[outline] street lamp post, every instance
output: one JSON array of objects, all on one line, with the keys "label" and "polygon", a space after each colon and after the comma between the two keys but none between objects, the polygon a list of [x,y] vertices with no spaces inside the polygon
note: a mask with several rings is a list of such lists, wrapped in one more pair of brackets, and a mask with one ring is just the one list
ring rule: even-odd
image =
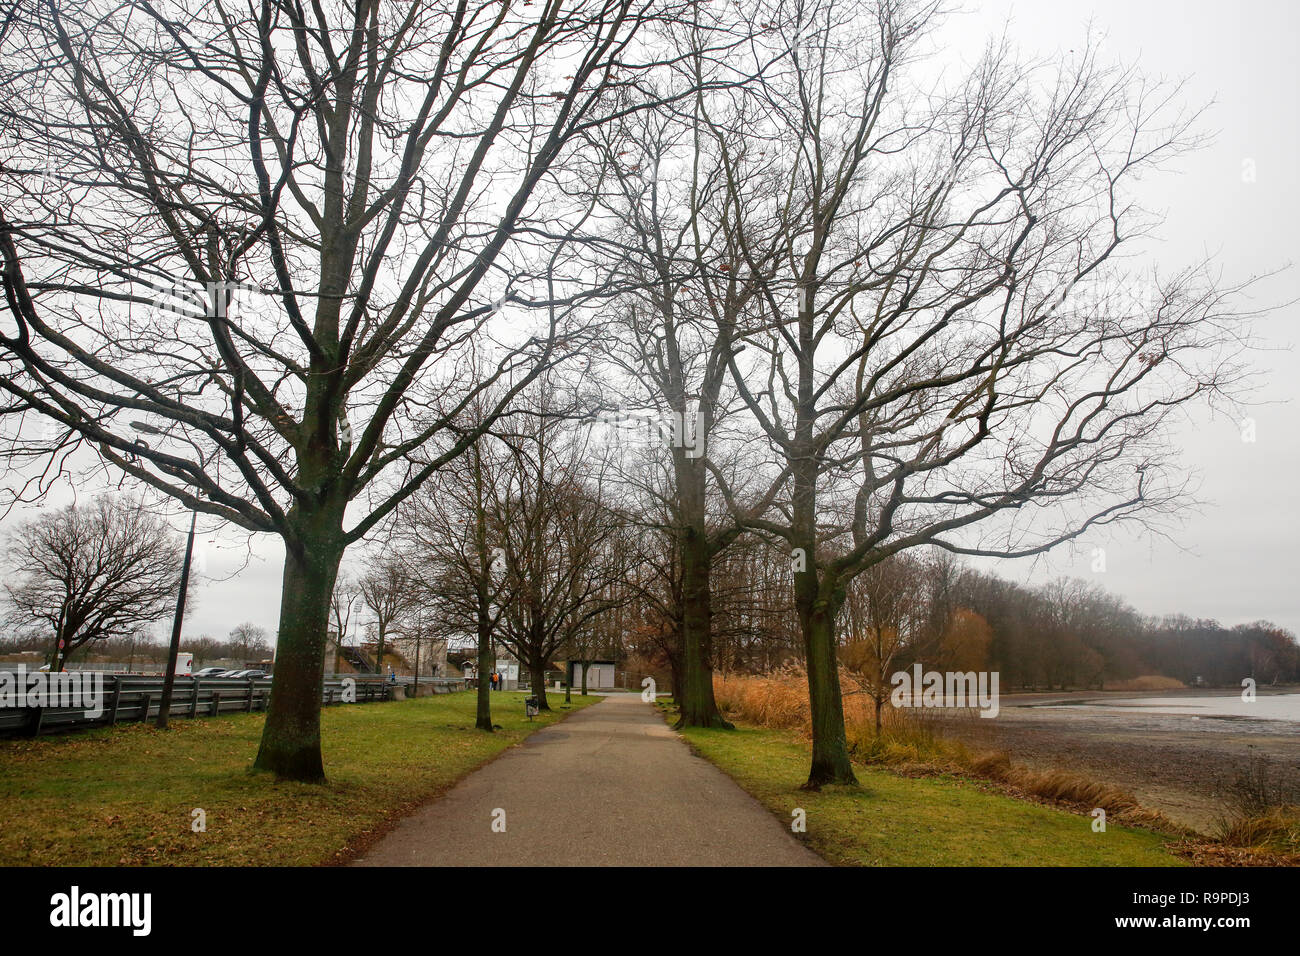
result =
[{"label": "street lamp post", "polygon": [[188,536],[171,636],[169,652],[159,712],[156,723],[157,729],[166,729],[173,695],[182,626],[191,567],[192,554],[197,516],[197,512],[192,512]]},{"label": "street lamp post", "polygon": [[[190,575],[197,517],[197,511],[192,511],[190,525],[179,585],[179,589],[173,623],[159,711],[156,721],[156,727],[161,730],[167,729],[174,688],[183,618]],[[130,423],[135,430],[150,434],[165,434],[159,429],[146,423],[137,421]]]}]

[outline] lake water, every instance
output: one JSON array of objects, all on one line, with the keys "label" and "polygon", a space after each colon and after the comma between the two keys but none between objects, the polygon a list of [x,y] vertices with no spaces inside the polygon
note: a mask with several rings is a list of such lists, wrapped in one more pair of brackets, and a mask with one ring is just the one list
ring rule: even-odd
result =
[{"label": "lake water", "polygon": [[1243,701],[1239,694],[1216,696],[1118,698],[1075,703],[1057,703],[1037,705],[1046,708],[1066,710],[1084,710],[1095,713],[1138,713],[1286,721],[1300,723],[1300,694],[1261,695],[1251,702]]}]

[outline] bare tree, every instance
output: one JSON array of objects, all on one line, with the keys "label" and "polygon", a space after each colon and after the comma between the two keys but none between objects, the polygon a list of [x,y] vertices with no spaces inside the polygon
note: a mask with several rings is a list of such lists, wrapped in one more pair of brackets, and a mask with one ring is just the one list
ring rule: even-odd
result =
[{"label": "bare tree", "polygon": [[[603,356],[621,376],[621,403],[648,411],[666,440],[666,488],[645,486],[642,493],[661,496],[665,532],[671,536],[680,570],[681,685],[674,688],[680,711],[679,726],[730,727],[718,711],[713,692],[714,634],[711,571],[719,557],[743,530],[711,491],[710,468],[729,469],[735,492],[740,471],[723,438],[726,420],[737,402],[726,372],[759,287],[730,266],[741,257],[731,205],[750,185],[729,181],[731,164],[763,150],[763,144],[746,125],[753,104],[745,91],[777,55],[748,46],[719,61],[709,49],[710,17],[723,16],[733,32],[760,31],[765,3],[719,14],[701,4],[673,36],[684,54],[676,78],[694,94],[677,109],[639,113],[593,132],[590,139],[609,172],[600,195],[603,217],[617,225],[608,236],[629,289],[611,312],[620,334],[601,341]],[[751,234],[747,251],[761,258],[759,237]],[[767,252],[774,256],[781,244],[773,241]]]},{"label": "bare tree", "polygon": [[476,635],[478,675],[476,729],[493,731],[490,687],[485,677],[495,668],[495,643],[503,608],[504,550],[498,543],[500,530],[492,521],[493,490],[506,480],[508,456],[499,438],[483,433],[464,454],[403,503],[389,544],[404,562],[424,604],[434,606],[446,639],[453,633],[471,632]]},{"label": "bare tree", "polygon": [[183,640],[180,649],[193,654],[196,666],[200,667],[207,662],[219,658],[224,653],[224,646],[221,642],[207,634],[203,634],[198,637]]},{"label": "bare tree", "polygon": [[633,620],[623,637],[632,643],[632,650],[646,662],[665,664],[670,676],[672,695],[679,696],[684,685],[683,666],[680,553],[664,519],[643,503],[642,508],[629,514],[629,526],[638,538],[638,560],[631,565],[623,583],[630,592]]},{"label": "bare tree", "polygon": [[228,639],[233,653],[238,657],[245,660],[260,660],[272,651],[268,634],[266,629],[251,622],[243,622],[235,627],[229,632]]},{"label": "bare tree", "polygon": [[542,709],[549,709],[545,691],[545,672],[555,654],[602,614],[625,599],[616,587],[624,579],[631,551],[623,519],[611,505],[606,485],[610,470],[608,459],[593,462],[587,442],[567,427],[566,404],[553,391],[541,391],[533,399],[534,414],[517,422],[514,432],[505,437],[510,454],[503,483],[493,489],[491,523],[497,530],[504,565],[500,599],[503,609],[499,640],[530,673],[532,689]]},{"label": "bare tree", "polygon": [[339,646],[343,646],[352,627],[354,615],[362,601],[361,588],[356,578],[349,574],[341,572],[337,575],[334,588],[331,595],[330,618]]},{"label": "bare tree", "polygon": [[104,495],[88,506],[72,505],[22,525],[13,534],[8,553],[9,573],[4,587],[11,605],[7,620],[14,627],[39,627],[50,640],[50,671],[61,671],[69,655],[88,643],[135,634],[174,611],[184,551],[171,528],[136,499]]},{"label": "bare tree", "polygon": [[923,607],[919,588],[924,571],[920,561],[906,554],[897,554],[870,567],[855,579],[848,589],[843,607],[845,640],[840,657],[859,690],[872,699],[876,734],[881,734],[883,708],[892,691],[891,677],[895,663],[901,652],[912,643],[918,630],[916,616]]},{"label": "bare tree", "polygon": [[[218,2],[44,0],[12,8],[5,24],[0,116],[18,145],[4,163],[0,249],[9,325],[0,336],[1,385],[11,417],[35,412],[55,425],[52,434],[24,428],[13,454],[64,467],[70,447],[84,444],[102,461],[194,509],[283,539],[286,551],[274,692],[255,766],[295,780],[320,781],[319,699],[330,598],[341,557],[443,465],[457,458],[539,372],[583,343],[572,308],[606,292],[600,278],[565,267],[588,210],[573,200],[566,163],[580,137],[609,120],[656,103],[635,93],[664,63],[649,35],[683,5],[675,0],[556,0],[542,5],[255,1],[238,11]],[[485,380],[463,374],[502,310],[543,307],[544,320],[504,331],[507,347]],[[503,375],[511,384],[473,432],[450,428],[460,409]],[[142,419],[164,437],[138,446],[129,423]]]},{"label": "bare tree", "polygon": [[391,634],[404,634],[415,625],[414,615],[418,605],[414,582],[404,561],[395,555],[380,555],[369,562],[365,572],[358,582],[362,600],[373,615],[377,641],[376,662],[379,672],[383,673],[383,661],[386,643]]},{"label": "bare tree", "polygon": [[415,611],[401,636],[394,639],[394,643],[401,648],[403,656],[412,663],[413,675],[418,679],[425,667],[433,678],[444,677],[443,668],[446,662],[446,653],[449,643],[446,632],[423,607]]},{"label": "bare tree", "polygon": [[[895,553],[930,543],[956,553],[1015,556],[1037,553],[1097,528],[1126,521],[1160,522],[1188,490],[1162,441],[1169,416],[1184,403],[1225,397],[1239,370],[1230,295],[1194,269],[1168,278],[1135,274],[1114,253],[1150,225],[1128,191],[1131,180],[1195,143],[1191,116],[1177,112],[1177,92],[1145,82],[1134,70],[1105,68],[1090,43],[1058,64],[1018,64],[997,44],[943,95],[922,91],[907,70],[936,13],[937,4],[795,0],[775,24],[769,41],[787,50],[789,67],[761,77],[766,113],[751,126],[778,145],[762,162],[735,160],[729,178],[736,183],[765,182],[762,191],[732,192],[742,257],[731,266],[755,281],[766,320],[731,363],[734,380],[770,452],[772,513],[756,519],[735,494],[732,505],[749,526],[784,540],[794,569],[794,599],[804,644],[812,710],[813,752],[807,786],[852,782],[836,663],[837,623],[849,581]],[[768,269],[767,241],[775,228],[785,236],[781,269]]]}]

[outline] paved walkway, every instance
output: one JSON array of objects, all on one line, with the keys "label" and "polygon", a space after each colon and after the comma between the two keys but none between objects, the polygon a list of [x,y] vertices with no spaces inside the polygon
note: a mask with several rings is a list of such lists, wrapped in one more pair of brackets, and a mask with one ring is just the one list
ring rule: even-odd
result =
[{"label": "paved walkway", "polygon": [[[364,866],[533,865],[706,865],[719,866],[820,865],[821,859],[800,845],[777,819],[715,767],[692,754],[655,711],[636,694],[613,695],[533,735],[407,818],[355,863]],[[493,813],[504,809],[506,832],[492,832]]]}]

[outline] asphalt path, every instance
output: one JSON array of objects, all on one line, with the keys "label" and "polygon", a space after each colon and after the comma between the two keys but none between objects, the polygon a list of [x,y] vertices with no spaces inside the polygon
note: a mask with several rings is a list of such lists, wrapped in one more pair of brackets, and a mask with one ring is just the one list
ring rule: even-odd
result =
[{"label": "asphalt path", "polygon": [[822,866],[822,860],[797,842],[782,823],[714,766],[694,755],[651,706],[635,694],[612,695],[535,734],[409,816],[354,863],[361,866],[599,865],[604,866]]}]

